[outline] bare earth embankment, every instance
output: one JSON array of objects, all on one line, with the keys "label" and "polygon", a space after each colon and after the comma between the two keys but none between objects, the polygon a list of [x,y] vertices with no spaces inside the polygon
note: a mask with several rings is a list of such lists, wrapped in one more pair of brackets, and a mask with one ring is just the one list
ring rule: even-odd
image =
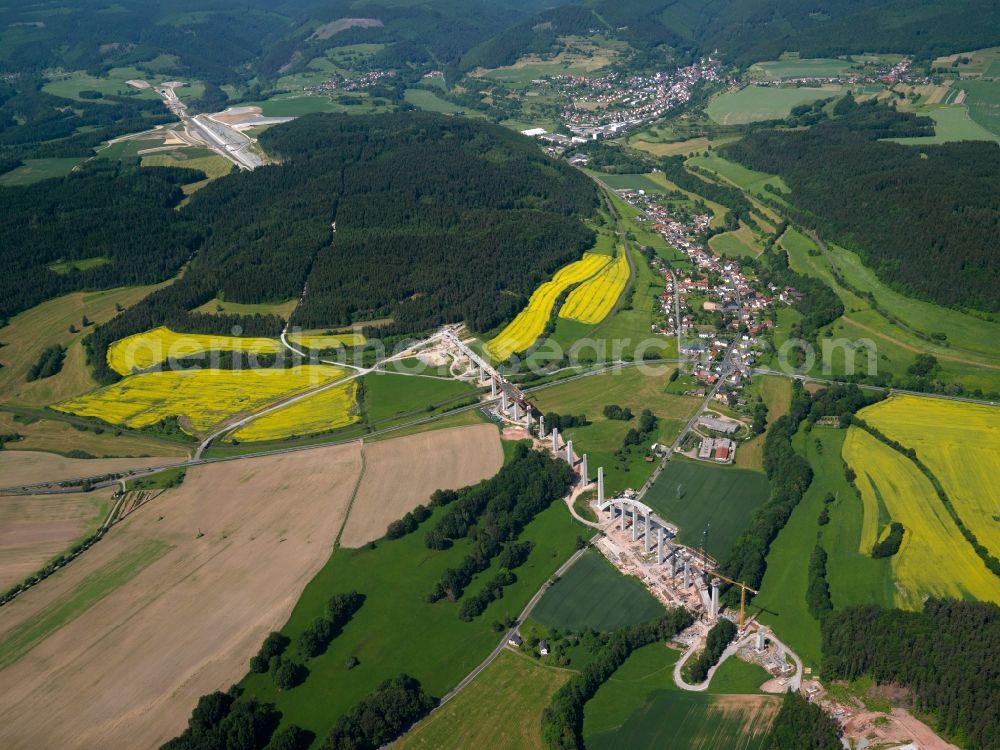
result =
[{"label": "bare earth embankment", "polygon": [[497,428],[489,423],[433,431],[364,445],[365,471],[341,538],[341,546],[358,547],[383,536],[389,523],[400,518],[417,505],[426,502],[436,489],[454,489],[476,483],[495,474],[503,465],[503,452]]},{"label": "bare earth embankment", "polygon": [[110,458],[104,459],[73,459],[52,453],[36,451],[6,451],[0,452],[0,487],[10,487],[71,479],[91,477],[137,469],[179,463],[184,460],[180,457]]},{"label": "bare earth embankment", "polygon": [[52,495],[0,497],[0,590],[4,590],[39,570],[52,558],[71,546],[74,542],[99,526],[110,507],[111,488],[96,492]]},{"label": "bare earth embankment", "polygon": [[248,660],[268,632],[283,625],[304,587],[327,560],[361,469],[359,443],[191,468],[181,488],[168,491],[112,529],[102,542],[72,564],[0,610],[0,748],[155,747],[181,731],[199,696],[228,686],[245,675]]}]

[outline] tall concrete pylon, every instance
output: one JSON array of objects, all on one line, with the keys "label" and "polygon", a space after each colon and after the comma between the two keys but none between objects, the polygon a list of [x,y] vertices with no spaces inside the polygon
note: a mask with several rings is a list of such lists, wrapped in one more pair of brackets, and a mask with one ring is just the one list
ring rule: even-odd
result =
[{"label": "tall concrete pylon", "polygon": [[543,440],[546,436],[545,423],[544,415],[539,415],[539,438]]},{"label": "tall concrete pylon", "polygon": [[645,545],[645,553],[648,554],[652,552],[652,542],[653,538],[652,531],[652,513],[646,513],[644,529]]},{"label": "tall concrete pylon", "polygon": [[721,585],[721,581],[717,578],[713,578],[711,582],[711,604],[709,616],[713,619],[717,618],[719,615],[719,594]]},{"label": "tall concrete pylon", "polygon": [[508,411],[509,407],[507,393],[504,389],[501,392],[501,410],[504,414]]},{"label": "tall concrete pylon", "polygon": [[632,506],[632,541],[636,542],[638,538],[638,508],[634,503]]},{"label": "tall concrete pylon", "polygon": [[575,461],[573,450],[573,441],[569,440],[566,444],[566,459],[568,464],[573,468]]},{"label": "tall concrete pylon", "polygon": [[758,626],[756,638],[756,647],[758,651],[764,651],[766,643],[766,638],[767,630],[762,626]]},{"label": "tall concrete pylon", "polygon": [[604,494],[604,470],[602,466],[598,467],[597,476],[598,505],[603,505],[605,499]]},{"label": "tall concrete pylon", "polygon": [[621,511],[620,520],[620,530],[624,533],[626,526],[626,505],[624,500],[619,502],[619,506]]},{"label": "tall concrete pylon", "polygon": [[491,397],[494,398],[497,396],[497,381],[495,377],[490,377],[491,387]]},{"label": "tall concrete pylon", "polygon": [[516,399],[513,403],[513,417],[514,421],[520,421],[520,407]]},{"label": "tall concrete pylon", "polygon": [[553,453],[558,454],[559,446],[559,433],[558,428],[553,428],[552,433],[552,449]]},{"label": "tall concrete pylon", "polygon": [[690,587],[691,578],[690,575],[690,555],[685,554],[683,562],[683,588],[686,589]]},{"label": "tall concrete pylon", "polygon": [[529,429],[529,432],[533,421],[533,410],[530,404],[526,404],[526,424]]},{"label": "tall concrete pylon", "polygon": [[659,564],[663,564],[666,558],[666,546],[664,536],[664,531],[662,526],[657,526],[657,558]]},{"label": "tall concrete pylon", "polygon": [[584,487],[589,484],[588,469],[588,458],[586,453],[582,455],[581,470],[581,483]]}]

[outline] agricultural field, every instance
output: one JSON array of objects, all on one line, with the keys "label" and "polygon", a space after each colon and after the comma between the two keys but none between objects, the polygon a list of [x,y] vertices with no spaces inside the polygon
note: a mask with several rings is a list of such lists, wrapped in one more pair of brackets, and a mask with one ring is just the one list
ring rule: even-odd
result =
[{"label": "agricultural field", "polygon": [[205,173],[209,181],[228,175],[233,169],[232,163],[222,157],[203,149],[194,149],[189,152],[186,148],[170,152],[142,156],[141,167],[172,167],[199,170]]},{"label": "agricultural field", "polygon": [[544,750],[540,727],[542,713],[555,693],[572,675],[572,671],[543,665],[532,658],[506,649],[467,687],[446,705],[418,724],[392,746],[401,750],[463,750],[487,746],[493,750]]},{"label": "agricultural field", "polygon": [[749,85],[742,89],[723,93],[713,98],[706,108],[706,112],[712,120],[723,125],[736,125],[768,120],[785,119],[795,106],[812,102],[818,99],[836,96],[842,93],[843,87],[839,85],[826,85],[815,87],[783,87]]},{"label": "agricultural field", "polygon": [[[242,683],[247,695],[277,704],[285,723],[294,723],[324,737],[337,716],[345,712],[383,680],[404,672],[418,679],[428,694],[442,697],[488,655],[502,637],[490,626],[493,621],[517,614],[540,587],[573,552],[576,536],[586,530],[573,521],[562,502],[556,501],[525,528],[519,539],[535,542],[527,562],[516,570],[517,582],[505,588],[503,598],[492,603],[482,615],[467,623],[457,617],[459,604],[444,600],[428,605],[424,597],[446,568],[457,565],[472,547],[467,540],[460,540],[449,550],[437,551],[425,547],[423,527],[397,540],[377,542],[374,549],[335,548],[327,564],[307,586],[282,631],[294,639],[320,614],[331,596],[355,588],[366,596],[365,603],[323,655],[308,660],[309,675],[304,684],[290,691],[278,692],[269,675],[249,675]],[[464,596],[474,595],[498,570],[496,564],[479,574]],[[359,663],[348,671],[344,662],[353,655]],[[440,513],[438,509],[424,524],[431,526]]]},{"label": "agricultural field", "polygon": [[176,457],[111,458],[91,459],[69,458],[53,453],[24,450],[6,450],[0,451],[0,482],[5,486],[10,487],[47,482],[57,482],[70,479],[101,476],[105,474],[126,472],[135,469],[150,468],[179,463],[180,459]]},{"label": "agricultural field", "polygon": [[559,296],[572,285],[585,281],[602,269],[610,262],[608,256],[586,252],[583,258],[559,269],[551,280],[540,285],[532,295],[526,307],[495,337],[486,344],[485,350],[495,361],[506,361],[512,354],[528,349],[541,335],[549,321],[553,305]]},{"label": "agricultural field", "polygon": [[[53,76],[43,85],[42,90],[53,95],[81,101],[80,91],[97,91],[105,95],[134,97],[138,99],[157,99],[158,95],[152,88],[140,90],[129,85],[124,81],[135,78],[146,78],[145,74],[133,68],[112,68],[107,77],[96,77],[81,70],[70,72],[58,77]],[[100,99],[92,101],[100,102]]]},{"label": "agricultural field", "polygon": [[664,185],[654,180],[652,174],[612,174],[597,172],[592,172],[595,177],[612,190],[642,190],[653,193],[665,193],[667,190]]},{"label": "agricultural field", "polygon": [[987,130],[996,138],[1000,137],[1000,80],[996,80],[1000,75],[1000,62],[994,62],[991,71],[995,69],[994,79],[975,81],[968,80],[957,83],[959,89],[966,91],[966,98],[964,103],[973,121]]},{"label": "agricultural field", "polygon": [[357,548],[384,536],[389,523],[402,517],[420,503],[424,503],[436,489],[458,489],[491,477],[501,468],[504,458],[499,432],[494,424],[479,424],[434,431],[367,444],[363,448],[364,467],[362,476],[353,496],[348,517],[339,540],[342,547]]},{"label": "agricultural field", "polygon": [[364,412],[367,424],[373,430],[381,429],[395,423],[429,415],[442,408],[453,408],[459,402],[474,398],[478,391],[476,387],[460,380],[409,376],[384,372],[376,372],[364,376]]},{"label": "agricultural field", "polygon": [[614,307],[629,281],[630,271],[628,259],[623,248],[618,254],[615,260],[590,279],[582,283],[571,292],[559,313],[561,317],[592,325],[599,323],[606,318]]},{"label": "agricultural field", "polygon": [[[931,136],[918,136],[887,139],[905,145],[933,145],[955,141],[974,140],[1000,141],[1000,134],[986,127],[984,123],[991,123],[996,128],[995,121],[991,121],[989,99],[979,99],[975,109],[971,108],[975,99],[967,99],[970,104],[942,104],[921,106],[914,110],[917,114],[931,117],[935,123],[935,134]],[[984,82],[965,82],[978,84]]]},{"label": "agricultural field", "polygon": [[287,337],[290,342],[302,347],[319,351],[343,347],[352,347],[363,346],[366,342],[365,336],[358,332],[336,333],[309,332],[291,334]]},{"label": "agricultural field", "polygon": [[432,91],[420,88],[410,88],[405,91],[404,96],[406,102],[420,109],[425,111],[449,114],[456,114],[471,117],[484,117],[483,113],[454,103],[442,98]]},{"label": "agricultural field", "polygon": [[678,141],[661,142],[653,140],[645,140],[646,136],[651,135],[647,132],[639,134],[638,138],[629,138],[629,145],[635,148],[659,157],[672,156],[689,156],[728,143],[732,139],[720,139],[714,140],[704,137],[699,137]]},{"label": "agricultural field", "polygon": [[997,481],[1000,471],[1000,412],[994,407],[984,405],[902,395],[897,395],[863,410],[862,416],[867,422],[906,447],[915,449],[919,458],[942,484],[962,520],[992,554],[1000,556],[1000,486]]},{"label": "agricultural field", "polygon": [[325,365],[303,365],[284,369],[161,371],[132,376],[89,394],[64,401],[51,407],[58,411],[99,419],[109,423],[134,428],[151,426],[164,419],[178,417],[183,430],[193,435],[205,432],[226,419],[241,414],[253,413],[268,404],[320,386],[345,374],[345,370]]},{"label": "agricultural field", "polygon": [[[583,734],[587,747],[596,750],[611,750],[615,748],[674,750],[760,750],[780,705],[780,697],[762,695],[693,693],[680,690],[673,684],[672,671],[680,653],[659,642],[636,650],[585,706]],[[743,681],[726,679],[733,685]]]},{"label": "agricultural field", "polygon": [[164,326],[118,340],[109,347],[107,353],[108,364],[115,372],[126,376],[172,359],[180,359],[199,356],[208,352],[242,352],[251,355],[274,354],[284,350],[278,339],[182,333],[177,333]]},{"label": "agricultural field", "polygon": [[241,427],[230,436],[233,440],[241,442],[253,442],[277,440],[333,431],[361,420],[357,402],[357,380],[325,390],[296,402],[284,408],[265,414]]},{"label": "agricultural field", "polygon": [[759,73],[772,80],[777,80],[803,78],[831,78],[838,77],[855,66],[853,62],[849,60],[822,58],[803,59],[792,58],[755,63],[750,69],[750,73]]},{"label": "agricultural field", "polygon": [[38,571],[50,560],[67,549],[77,540],[85,537],[96,531],[110,510],[112,489],[106,489],[87,493],[29,496],[0,496],[0,592]]},{"label": "agricultural field", "polygon": [[930,483],[912,461],[858,428],[851,427],[843,447],[844,459],[857,475],[856,482],[864,502],[864,518],[859,551],[867,553],[882,534],[889,520],[902,523],[906,530],[900,550],[891,558],[892,573],[896,583],[895,606],[918,610],[926,596],[972,598],[1000,603],[1000,579],[990,572],[958,530]]},{"label": "agricultural field", "polygon": [[663,616],[664,608],[649,592],[638,578],[623,575],[598,551],[591,549],[573,565],[557,583],[547,591],[532,612],[532,618],[546,628],[573,631],[595,630],[601,632],[609,632],[628,624],[637,624]]},{"label": "agricultural field", "polygon": [[[0,401],[33,406],[46,405],[93,390],[98,385],[91,376],[81,341],[89,329],[81,324],[84,316],[95,324],[102,324],[116,314],[116,305],[128,307],[165,284],[148,286],[120,288],[95,292],[76,292],[44,302],[13,317],[0,332]],[[59,344],[66,348],[66,357],[60,372],[50,377],[28,382],[26,378],[29,371],[46,349]],[[77,333],[68,332],[71,325],[81,331]]]},{"label": "agricultural field", "polygon": [[755,195],[775,199],[775,194],[767,190],[768,186],[784,193],[790,193],[790,189],[780,176],[753,170],[746,167],[741,164],[726,159],[713,152],[707,155],[699,155],[689,158],[684,164],[704,169],[715,174],[725,181]]},{"label": "agricultural field", "polygon": [[101,256],[97,257],[73,260],[61,260],[48,266],[48,269],[60,274],[66,274],[74,270],[82,271],[101,266],[110,262],[108,258]]},{"label": "agricultural field", "polygon": [[182,730],[198,697],[237,681],[247,672],[247,661],[268,632],[282,626],[306,584],[327,561],[361,467],[359,446],[355,444],[190,468],[184,482],[129,515],[86,554],[0,610],[0,680],[6,686],[0,698],[0,745],[42,747],[156,747]]},{"label": "agricultural field", "polygon": [[164,456],[187,457],[191,447],[188,443],[139,433],[108,431],[96,425],[71,424],[61,419],[40,418],[35,416],[18,416],[11,412],[0,411],[0,435],[18,434],[21,439],[5,443],[4,450],[15,452],[24,451],[42,451],[65,455],[75,451],[101,458],[145,456]]},{"label": "agricultural field", "polygon": [[[821,663],[821,644],[819,623],[809,612],[806,605],[809,559],[818,540],[828,554],[828,579],[835,608],[840,608],[857,604],[877,604],[887,607],[893,606],[895,588],[888,559],[875,560],[869,556],[870,548],[860,550],[863,505],[856,491],[846,481],[841,451],[847,431],[835,427],[815,426],[808,434],[800,431],[792,441],[796,451],[807,459],[814,473],[811,485],[785,525],[771,545],[767,560],[767,569],[758,595],[754,597],[749,610],[793,647],[807,667],[817,671]],[[820,527],[818,520],[827,493],[833,494],[836,500],[829,505],[830,523]]]},{"label": "agricultural field", "polygon": [[[654,470],[655,463],[645,461],[645,451],[652,442],[670,445],[698,407],[699,399],[667,393],[669,375],[674,366],[648,365],[641,367],[628,367],[545,387],[531,392],[532,401],[542,413],[554,411],[562,415],[586,415],[589,424],[562,431],[563,439],[573,439],[576,453],[587,453],[591,471],[602,465],[605,470],[606,489],[609,495],[629,487],[640,488]],[[635,427],[642,410],[648,408],[657,418],[656,434],[650,435],[623,460],[615,456],[629,429]],[[631,421],[611,420],[603,416],[603,406],[612,404],[630,408],[636,416]]]},{"label": "agricultural field", "polygon": [[[790,406],[791,394],[791,382],[788,378],[776,376],[759,376],[754,376],[749,392],[752,396],[760,395],[768,407],[767,420],[768,425],[787,412]],[[748,468],[762,470],[762,455],[765,432],[739,444],[736,452],[735,465],[741,468]]]},{"label": "agricultural field", "polygon": [[548,56],[524,55],[512,65],[493,69],[478,69],[472,72],[474,76],[486,78],[515,87],[526,87],[534,80],[549,76],[566,75],[586,76],[607,67],[618,59],[619,52],[614,41],[603,39],[594,39],[574,38],[573,46],[581,52],[564,51],[557,54]]},{"label": "agricultural field", "polygon": [[747,527],[754,511],[767,500],[770,491],[767,477],[761,472],[674,458],[667,465],[645,496],[644,501],[667,520],[680,526],[679,541],[696,548],[702,545],[704,528],[709,527],[706,552],[717,559],[724,559],[738,535]]}]

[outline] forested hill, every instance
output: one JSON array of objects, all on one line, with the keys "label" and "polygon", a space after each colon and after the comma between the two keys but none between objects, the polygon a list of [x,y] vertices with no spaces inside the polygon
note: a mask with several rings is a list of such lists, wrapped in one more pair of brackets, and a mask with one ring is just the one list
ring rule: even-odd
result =
[{"label": "forested hill", "polygon": [[1000,146],[994,142],[972,141],[917,147],[884,141],[881,137],[929,134],[931,121],[870,104],[853,107],[849,98],[837,107],[844,116],[806,130],[759,131],[723,149],[724,155],[759,171],[778,173],[792,189],[793,217],[800,223],[818,228],[825,237],[859,253],[884,281],[905,292],[942,304],[992,311],[1000,310],[1000,232],[996,231],[1000,220]]},{"label": "forested hill", "polygon": [[298,297],[308,280],[308,293],[294,315],[294,323],[310,329],[391,316],[395,324],[381,333],[416,333],[446,322],[467,321],[474,329],[487,330],[515,316],[534,287],[557,267],[577,258],[593,243],[593,233],[579,220],[595,211],[598,195],[592,182],[567,164],[548,159],[531,140],[494,124],[426,113],[412,112],[370,116],[310,115],[266,131],[259,140],[282,164],[226,176],[201,189],[175,219],[205,239],[183,278],[102,326],[91,337],[92,360],[101,381],[115,378],[103,365],[106,347],[116,339],[163,323],[183,331],[226,332],[237,322],[250,335],[278,335],[284,322],[274,317],[242,319],[189,312],[221,293],[231,302],[275,302]]},{"label": "forested hill", "polygon": [[819,5],[792,0],[586,0],[579,9],[571,5],[537,15],[477,46],[462,60],[463,69],[507,64],[523,53],[545,51],[560,34],[582,33],[578,30],[606,30],[640,50],[665,45],[682,52],[705,55],[718,51],[726,60],[743,65],[776,58],[786,51],[799,51],[802,57],[817,57],[877,51],[910,54],[924,58],[1000,44],[1000,8],[994,0],[954,0],[931,2],[908,0],[838,0]]},{"label": "forested hill", "polygon": [[[450,320],[464,319],[476,330],[486,330],[513,316],[542,277],[581,254],[593,238],[577,217],[592,213],[597,202],[595,186],[574,168],[544,156],[532,142],[499,126],[431,115],[412,113],[363,117],[316,115],[267,131],[261,139],[266,149],[284,159],[286,168],[307,181],[322,181],[337,200],[330,203],[337,230],[330,247],[320,250],[308,279],[309,293],[293,320],[306,328],[390,316],[400,331],[420,331]],[[312,191],[312,185],[291,192]]]}]

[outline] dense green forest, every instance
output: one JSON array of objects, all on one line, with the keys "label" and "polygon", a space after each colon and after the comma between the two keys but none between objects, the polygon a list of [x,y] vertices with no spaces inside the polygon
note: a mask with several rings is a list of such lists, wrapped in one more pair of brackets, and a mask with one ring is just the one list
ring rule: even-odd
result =
[{"label": "dense green forest", "polygon": [[839,732],[837,723],[818,706],[809,702],[799,692],[789,691],[784,696],[781,708],[777,716],[764,746],[765,750],[839,750],[843,747],[838,737]]},{"label": "dense green forest", "polygon": [[[117,339],[162,324],[187,332],[230,333],[237,324],[244,335],[278,335],[285,323],[277,317],[217,315],[189,312],[222,292],[227,300],[248,303],[276,302],[298,297],[308,281],[308,291],[292,322],[308,329],[389,316],[395,322],[378,335],[417,332],[460,319],[485,331],[513,317],[536,285],[556,268],[581,256],[594,237],[578,218],[593,212],[598,202],[595,185],[575,169],[544,156],[529,140],[498,126],[421,112],[370,116],[312,115],[269,130],[260,140],[283,164],[230,175],[202,188],[180,212],[165,208],[163,232],[168,238],[180,234],[187,244],[176,243],[143,269],[151,281],[172,276],[200,239],[202,244],[183,277],[97,329],[88,340],[92,364],[101,383],[118,377],[105,366],[106,347]],[[75,233],[80,247],[96,247],[90,236],[108,232],[134,242],[128,218],[136,208],[112,204],[100,225]],[[10,220],[24,223],[31,212],[27,206]],[[46,272],[46,284],[65,284],[53,272]]]},{"label": "dense green forest", "polygon": [[1000,235],[997,231],[1000,200],[1000,146],[988,141],[965,141],[916,148],[879,140],[891,136],[921,135],[930,132],[931,120],[873,104],[855,106],[849,99],[843,116],[806,130],[760,131],[722,149],[726,156],[757,170],[780,174],[792,189],[793,217],[798,223],[818,228],[823,235],[857,252],[882,279],[904,292],[948,306],[963,306],[992,311],[1000,310],[1000,268],[995,261],[1000,253]]},{"label": "dense green forest", "polygon": [[[199,171],[168,168],[132,168],[99,159],[64,178],[43,181],[28,187],[0,188],[0,262],[5,271],[0,277],[0,321],[42,301],[70,291],[159,282],[173,275],[198,247],[201,235],[192,222],[181,219],[173,208],[184,198],[180,185],[205,178]],[[60,273],[48,267],[59,261],[84,260],[101,258],[108,262],[81,270],[71,267]]]},{"label": "dense green forest", "polygon": [[1000,634],[1000,609],[994,603],[928,599],[922,612],[881,609],[875,606],[860,606],[834,612],[822,622],[824,677],[851,680],[869,674],[878,684],[891,683],[911,689],[918,710],[933,717],[937,729],[968,750],[996,750],[1000,745],[1000,704],[995,687],[1000,676],[1000,651],[996,647]]}]

